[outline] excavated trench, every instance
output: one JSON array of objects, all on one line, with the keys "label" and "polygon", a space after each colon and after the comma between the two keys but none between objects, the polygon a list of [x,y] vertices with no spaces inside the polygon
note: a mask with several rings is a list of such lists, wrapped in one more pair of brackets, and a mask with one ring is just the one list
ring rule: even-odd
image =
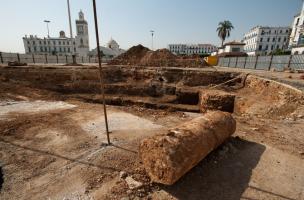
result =
[{"label": "excavated trench", "polygon": [[[174,111],[200,112],[204,111],[201,104],[211,104],[204,109],[217,109],[230,112],[234,112],[238,114],[248,113],[267,116],[271,115],[276,117],[287,115],[295,111],[298,105],[302,103],[303,98],[302,93],[290,87],[268,80],[261,79],[254,76],[233,72],[225,72],[215,71],[211,69],[207,70],[200,70],[173,68],[154,68],[120,67],[110,66],[103,69],[104,73],[105,83],[106,102],[110,105],[124,106],[137,105],[157,109],[168,109]],[[20,81],[32,87],[54,91],[63,95],[62,98],[77,98],[87,102],[102,103],[98,73],[97,69],[93,67],[72,68],[56,67],[50,67],[46,68],[38,67],[16,68],[12,67],[0,68],[0,76],[9,81]],[[219,85],[221,86],[216,88],[213,87]]]},{"label": "excavated trench", "polygon": [[[176,69],[152,69],[134,68],[112,67],[108,67],[104,70],[105,74],[105,92],[107,95],[107,104],[124,106],[131,105],[141,105],[149,108],[178,110],[182,111],[199,112],[199,90],[206,88],[212,85],[216,85],[232,79],[239,75],[238,73],[227,73],[221,72],[199,71]],[[54,69],[50,68],[19,68],[18,71],[14,68],[7,68],[1,72],[7,79],[12,80],[24,81],[32,86],[44,89],[55,91],[65,95],[76,96],[88,102],[101,102],[100,94],[100,88],[97,70],[92,68],[72,69],[58,68]]]}]

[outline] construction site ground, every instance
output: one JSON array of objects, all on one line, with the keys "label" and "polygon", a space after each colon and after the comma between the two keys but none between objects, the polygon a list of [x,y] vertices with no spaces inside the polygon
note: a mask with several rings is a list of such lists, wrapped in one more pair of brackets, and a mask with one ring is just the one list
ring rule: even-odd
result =
[{"label": "construction site ground", "polygon": [[[138,147],[141,140],[192,119],[203,114],[196,112],[174,110],[170,107],[163,109],[151,109],[144,106],[133,105],[107,106],[112,145],[108,146],[105,131],[103,107],[96,99],[100,99],[100,95],[86,92],[73,92],[61,89],[53,88],[60,75],[57,67],[65,73],[87,73],[88,67],[71,67],[53,66],[46,72],[42,70],[51,66],[30,67],[12,68],[0,67],[0,164],[2,177],[0,177],[0,199],[148,199],[165,200],[169,199],[192,200],[201,199],[234,200],[238,199],[249,200],[267,199],[294,200],[304,200],[304,104],[293,101],[287,106],[278,98],[271,99],[269,95],[274,95],[279,91],[268,91],[261,86],[260,93],[246,87],[233,91],[237,96],[247,98],[236,106],[236,111],[233,115],[237,122],[237,131],[230,139],[201,162],[173,186],[167,186],[151,183],[142,166],[138,153]],[[285,83],[294,82],[299,89],[303,89],[304,81],[299,78],[300,74],[291,74],[293,78],[289,78],[290,73],[268,72],[262,75]],[[226,72],[232,69],[216,67],[204,69],[188,69],[187,73],[203,73],[207,71],[210,75],[215,71]],[[132,188],[122,176],[123,174],[143,184],[137,188]],[[277,106],[278,110],[265,113],[271,106]],[[256,75],[261,76],[260,72],[246,71]],[[130,96],[140,101],[140,96]],[[153,73],[142,70],[142,74]],[[233,72],[241,72],[235,68]],[[71,77],[72,82],[76,76]]]}]

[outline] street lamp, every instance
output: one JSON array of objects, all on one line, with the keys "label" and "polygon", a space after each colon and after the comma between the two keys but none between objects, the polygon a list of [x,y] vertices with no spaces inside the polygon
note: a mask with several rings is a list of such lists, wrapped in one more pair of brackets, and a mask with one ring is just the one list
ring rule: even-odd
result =
[{"label": "street lamp", "polygon": [[44,20],[44,21],[47,25],[48,37],[49,38],[50,37],[49,32],[49,25],[48,24],[51,22],[48,20]]},{"label": "street lamp", "polygon": [[152,50],[154,50],[154,35],[155,31],[153,30],[150,31],[152,38]]}]

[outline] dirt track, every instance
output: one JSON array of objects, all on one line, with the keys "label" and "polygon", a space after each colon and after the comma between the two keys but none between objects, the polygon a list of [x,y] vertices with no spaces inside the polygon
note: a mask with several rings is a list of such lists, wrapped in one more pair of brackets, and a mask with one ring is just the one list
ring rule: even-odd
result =
[{"label": "dirt track", "polygon": [[[143,139],[169,127],[173,127],[200,115],[199,113],[175,112],[159,109],[151,109],[135,106],[109,106],[109,112],[112,146],[105,146],[104,124],[102,114],[102,104],[85,102],[81,96],[99,98],[94,90],[78,92],[70,89],[69,82],[71,77],[84,81],[80,74],[87,74],[88,70],[79,70],[71,76],[71,69],[63,70],[67,81],[62,80],[60,70],[52,71],[35,70],[16,71],[1,69],[0,96],[1,100],[0,123],[0,163],[4,176],[4,181],[0,195],[1,199],[120,199],[124,197],[150,199],[294,199],[304,199],[304,137],[303,133],[304,123],[303,113],[304,109],[300,101],[291,101],[284,93],[279,95],[276,86],[248,87],[231,91],[239,96],[234,115],[238,123],[236,134],[217,150],[210,155],[171,188],[150,183],[143,169],[137,154],[139,142]],[[136,180],[145,184],[142,188],[130,190],[124,180],[119,177],[120,171],[125,171]],[[153,71],[144,72],[147,78],[140,82],[151,81]],[[195,84],[190,78],[188,82],[197,86],[186,86],[191,88],[202,87],[203,83]],[[169,72],[165,72],[164,78],[172,77]],[[90,89],[94,88],[94,84],[90,83]],[[140,98],[137,94],[131,98]],[[78,82],[75,87],[85,82]],[[22,107],[22,112],[15,110]],[[135,74],[144,73],[139,70]],[[188,79],[183,78],[185,84]],[[51,73],[54,77],[52,81]]]}]

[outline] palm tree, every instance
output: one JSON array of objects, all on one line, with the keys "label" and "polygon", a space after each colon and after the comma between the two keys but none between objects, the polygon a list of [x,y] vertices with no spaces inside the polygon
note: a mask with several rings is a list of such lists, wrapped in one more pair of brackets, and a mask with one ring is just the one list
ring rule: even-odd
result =
[{"label": "palm tree", "polygon": [[224,44],[224,42],[226,39],[226,38],[230,37],[230,32],[231,34],[232,29],[234,29],[234,27],[230,21],[226,20],[224,21],[219,23],[217,30],[219,38],[220,37],[222,41],[222,48]]}]

